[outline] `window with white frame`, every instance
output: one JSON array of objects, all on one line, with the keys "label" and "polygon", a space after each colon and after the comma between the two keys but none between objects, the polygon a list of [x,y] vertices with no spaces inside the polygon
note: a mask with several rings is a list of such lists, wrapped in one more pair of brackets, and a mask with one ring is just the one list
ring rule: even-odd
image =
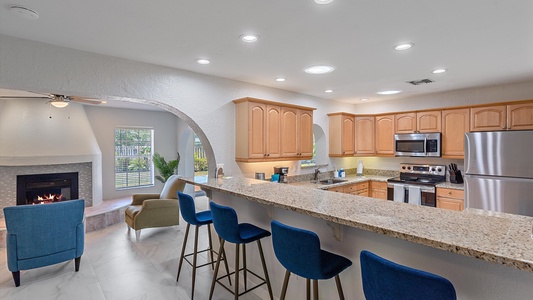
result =
[{"label": "window with white frame", "polygon": [[154,184],[154,175],[152,159],[153,153],[153,129],[149,128],[137,128],[117,127],[115,130],[115,189],[122,189],[146,186],[150,186]]}]

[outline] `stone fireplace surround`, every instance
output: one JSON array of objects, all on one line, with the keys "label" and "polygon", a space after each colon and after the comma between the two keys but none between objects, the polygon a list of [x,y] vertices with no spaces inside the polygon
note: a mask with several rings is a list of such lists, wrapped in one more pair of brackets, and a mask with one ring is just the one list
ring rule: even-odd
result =
[{"label": "stone fireplace surround", "polygon": [[92,192],[93,188],[92,183],[92,165],[91,161],[86,163],[78,163],[60,164],[48,165],[26,166],[0,166],[0,217],[3,217],[3,207],[16,205],[17,179],[17,175],[27,175],[40,174],[57,173],[78,172],[79,188],[78,198],[85,199],[85,204],[87,208],[93,206],[93,197]]}]

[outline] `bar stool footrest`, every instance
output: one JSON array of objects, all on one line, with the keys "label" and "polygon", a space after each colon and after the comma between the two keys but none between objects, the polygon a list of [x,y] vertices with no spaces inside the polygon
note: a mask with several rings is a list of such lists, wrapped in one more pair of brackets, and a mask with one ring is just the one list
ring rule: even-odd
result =
[{"label": "bar stool footrest", "polygon": [[[246,269],[246,271],[262,281],[262,283],[260,283],[250,288],[249,288],[242,292],[238,294],[239,297],[261,286],[267,284],[266,279],[260,276],[254,272],[248,269]],[[224,283],[220,282],[220,280],[235,274],[235,271],[233,271],[228,274],[218,277],[215,281],[227,290],[233,295],[234,295],[234,291],[227,287]],[[240,270],[239,268],[239,272],[245,270],[245,268],[241,268]]]}]

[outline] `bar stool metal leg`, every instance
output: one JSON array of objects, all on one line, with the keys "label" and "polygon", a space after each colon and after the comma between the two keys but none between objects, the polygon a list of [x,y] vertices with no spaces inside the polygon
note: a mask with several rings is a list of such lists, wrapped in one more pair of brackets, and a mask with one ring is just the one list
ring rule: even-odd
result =
[{"label": "bar stool metal leg", "polygon": [[313,288],[314,300],[319,300],[318,287],[318,280],[313,280]]},{"label": "bar stool metal leg", "polygon": [[187,225],[183,243],[179,262],[177,278],[176,281],[180,280],[179,279],[181,269],[183,260],[184,258],[186,246],[187,243],[190,226],[190,223],[187,223]]},{"label": "bar stool metal leg", "polygon": [[194,249],[193,260],[193,264],[192,269],[193,267],[192,278],[192,285],[191,300],[195,299],[194,298],[195,282],[196,274],[197,262],[198,244],[198,240],[199,226],[195,226],[195,234]]},{"label": "bar stool metal leg", "polygon": [[239,295],[239,273],[239,253],[240,245],[238,244],[236,244],[235,263],[235,284],[234,299],[237,300]]},{"label": "bar stool metal leg", "polygon": [[311,286],[311,281],[310,279],[306,279],[306,298],[307,300],[311,300],[311,291],[310,284]]},{"label": "bar stool metal leg", "polygon": [[[212,243],[211,228],[211,224],[207,224],[208,235],[209,241],[209,249],[213,249]],[[213,251],[210,251],[210,255],[212,264],[211,265],[212,269],[214,269],[214,258]],[[227,271],[227,268],[226,269]]]},{"label": "bar stool metal leg", "polygon": [[280,295],[280,300],[284,300],[286,296],[286,293],[289,280],[291,274],[290,271],[286,270],[286,271],[282,288],[281,297]]},{"label": "bar stool metal leg", "polygon": [[[219,267],[220,265],[221,255],[218,255],[218,256],[214,272],[211,287],[210,292],[209,299],[212,299],[213,294],[215,285],[217,279]],[[220,238],[220,243],[219,252],[217,253],[222,253],[223,250],[224,252],[224,246],[225,240],[221,239]],[[224,253],[224,258],[226,258],[225,251]]]},{"label": "bar stool metal leg", "polygon": [[243,256],[243,272],[244,286],[244,290],[247,290],[247,273],[246,256],[246,244],[242,244],[242,249],[243,253],[242,258]]},{"label": "bar stool metal leg", "polygon": [[341,283],[339,275],[336,275],[335,278],[336,283],[338,292],[339,294],[339,298],[340,300],[344,300],[345,299],[344,296]]},{"label": "bar stool metal leg", "polygon": [[269,278],[268,272],[267,270],[261,243],[260,240],[257,240],[260,256],[262,264],[265,277],[265,279],[270,297],[271,300],[273,300],[273,294]]}]

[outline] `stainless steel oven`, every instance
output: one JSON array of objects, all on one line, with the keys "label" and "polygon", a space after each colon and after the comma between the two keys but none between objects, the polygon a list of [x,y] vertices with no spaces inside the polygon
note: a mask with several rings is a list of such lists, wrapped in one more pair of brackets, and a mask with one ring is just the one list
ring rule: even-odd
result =
[{"label": "stainless steel oven", "polygon": [[411,133],[409,134],[394,134],[395,146],[395,156],[429,157],[441,157],[441,133]]},{"label": "stainless steel oven", "polygon": [[[416,199],[416,204],[427,206],[436,207],[436,184],[446,181],[446,167],[442,165],[433,165],[411,164],[402,163],[400,166],[400,176],[395,178],[388,179],[387,200],[398,201],[408,203],[414,203],[410,200]],[[411,192],[416,194],[412,195]]]}]

